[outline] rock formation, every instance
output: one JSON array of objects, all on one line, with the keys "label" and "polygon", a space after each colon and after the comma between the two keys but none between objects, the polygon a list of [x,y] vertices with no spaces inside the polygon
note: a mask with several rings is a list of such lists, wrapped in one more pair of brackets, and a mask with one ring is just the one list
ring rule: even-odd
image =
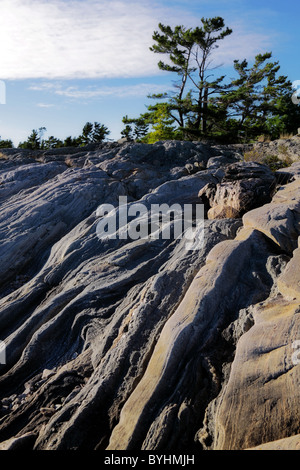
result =
[{"label": "rock formation", "polygon": [[[243,161],[244,146],[240,145],[223,146],[208,143],[167,141],[151,145],[131,143],[108,143],[81,149],[57,149],[49,151],[3,150],[0,162],[0,260],[0,339],[5,346],[5,358],[0,365],[0,449],[61,450],[123,450],[184,451],[299,448],[300,314],[300,165],[297,161],[275,172],[263,164]],[[199,249],[187,249],[184,238],[98,238],[97,227],[101,218],[97,209],[104,204],[118,205],[120,195],[127,198],[127,209],[140,202],[149,209],[152,204],[204,204],[203,241]],[[294,138],[291,153],[300,155],[300,139]]]}]

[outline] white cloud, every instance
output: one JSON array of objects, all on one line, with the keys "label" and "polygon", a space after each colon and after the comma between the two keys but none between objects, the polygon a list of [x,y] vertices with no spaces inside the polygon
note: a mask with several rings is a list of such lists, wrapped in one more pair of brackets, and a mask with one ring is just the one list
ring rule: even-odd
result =
[{"label": "white cloud", "polygon": [[[168,87],[164,85],[149,83],[141,83],[134,85],[104,86],[94,87],[96,86],[89,86],[85,88],[81,88],[77,86],[65,86],[59,82],[54,82],[50,83],[46,82],[41,82],[43,83],[31,85],[28,89],[35,91],[44,91],[53,93],[56,95],[76,100],[87,100],[112,96],[117,98],[130,97],[144,97],[150,94],[160,93],[172,90],[174,89],[171,85]],[[40,103],[39,106],[44,107],[54,106]]]},{"label": "white cloud", "polygon": [[82,0],[0,0],[1,21],[0,36],[0,58],[2,79],[47,78],[92,78],[144,76],[157,71],[156,60],[148,49],[151,44],[153,31],[157,26],[158,19],[155,12],[147,3],[113,0]]},{"label": "white cloud", "polygon": [[55,106],[54,104],[42,103],[37,103],[37,107],[44,108],[50,108]]},{"label": "white cloud", "polygon": [[[152,43],[152,35],[159,22],[166,24],[185,24],[189,26],[199,25],[201,19],[189,14],[188,8],[184,11],[162,1],[139,0],[0,0],[1,23],[0,34],[0,79],[35,79],[114,78],[146,77],[159,73],[157,65],[158,57],[148,50]],[[239,28],[233,39],[228,38],[218,52],[218,59],[225,64],[232,63],[233,58],[249,57],[257,46],[260,50],[268,38],[266,34],[257,34],[249,24],[246,29]]]}]

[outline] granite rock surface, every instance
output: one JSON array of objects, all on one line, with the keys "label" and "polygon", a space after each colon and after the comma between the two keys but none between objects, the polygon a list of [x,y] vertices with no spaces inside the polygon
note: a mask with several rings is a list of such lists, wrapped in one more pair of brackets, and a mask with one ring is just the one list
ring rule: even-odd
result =
[{"label": "granite rock surface", "polygon": [[[240,145],[225,146],[208,143],[166,141],[151,145],[132,143],[106,143],[88,148],[30,152],[18,149],[4,150],[0,162],[0,339],[5,348],[0,351],[0,450],[127,450],[184,451],[260,449],[299,449],[300,316],[300,208],[299,165],[295,156],[300,146],[292,146],[294,163],[273,173],[266,165],[242,161],[245,148]],[[204,221],[194,228],[194,236],[200,242],[191,248],[185,237],[172,237],[176,220],[157,225],[157,237],[117,237],[118,231],[106,238],[99,237],[99,224],[107,220],[101,210],[109,204],[126,234],[135,218],[120,219],[125,209],[128,216],[139,205],[146,209],[146,218],[155,204],[203,206]],[[162,236],[167,225],[170,237]]]}]

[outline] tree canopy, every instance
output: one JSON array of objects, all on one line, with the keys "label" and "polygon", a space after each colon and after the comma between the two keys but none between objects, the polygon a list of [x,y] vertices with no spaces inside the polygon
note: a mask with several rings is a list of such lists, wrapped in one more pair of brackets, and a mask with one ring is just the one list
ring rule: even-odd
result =
[{"label": "tree canopy", "polygon": [[[162,55],[163,59],[158,62],[158,68],[176,76],[172,92],[149,95],[151,99],[158,100],[155,104],[147,107],[147,111],[136,118],[122,118],[126,126],[122,135],[151,143],[156,140],[171,139],[188,139],[193,140],[205,138],[219,139],[225,142],[242,140],[246,141],[257,138],[260,134],[268,134],[272,138],[278,138],[282,132],[291,133],[296,131],[300,124],[300,107],[293,104],[291,98],[293,91],[292,84],[287,77],[279,74],[280,67],[278,61],[272,61],[272,53],[257,54],[251,67],[247,59],[233,61],[233,70],[237,77],[229,79],[223,74],[216,75],[221,66],[213,66],[214,52],[225,38],[233,33],[225,24],[222,17],[201,19],[201,26],[192,29],[181,26],[172,27],[159,23],[159,30],[153,33],[154,44],[149,48],[152,52]],[[143,126],[145,132],[138,136],[134,130]],[[146,126],[151,128],[145,131]]]}]

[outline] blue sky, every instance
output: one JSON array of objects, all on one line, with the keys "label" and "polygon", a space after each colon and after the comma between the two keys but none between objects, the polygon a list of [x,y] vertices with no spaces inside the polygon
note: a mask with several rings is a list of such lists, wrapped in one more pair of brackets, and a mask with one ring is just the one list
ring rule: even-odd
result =
[{"label": "blue sky", "polygon": [[233,29],[233,34],[225,39],[215,54],[215,64],[223,64],[215,75],[224,74],[234,77],[232,65],[234,59],[248,59],[250,64],[256,54],[272,50],[274,60],[279,60],[282,74],[287,75],[291,81],[300,80],[299,53],[300,35],[299,31],[300,3],[295,1],[221,0],[138,0],[0,0],[1,27],[0,32],[0,80],[5,84],[6,96],[5,104],[0,104],[0,135],[2,139],[12,139],[15,145],[26,139],[33,128],[46,127],[45,137],[52,135],[62,139],[70,135],[78,136],[87,121],[103,123],[111,132],[109,138],[117,140],[123,127],[122,118],[126,114],[133,118],[144,112],[151,100],[147,99],[147,94],[165,91],[172,87],[172,76],[158,69],[157,62],[162,58],[148,50],[153,43],[152,36],[159,23],[192,27],[199,25],[201,17],[223,16],[227,26]]}]

